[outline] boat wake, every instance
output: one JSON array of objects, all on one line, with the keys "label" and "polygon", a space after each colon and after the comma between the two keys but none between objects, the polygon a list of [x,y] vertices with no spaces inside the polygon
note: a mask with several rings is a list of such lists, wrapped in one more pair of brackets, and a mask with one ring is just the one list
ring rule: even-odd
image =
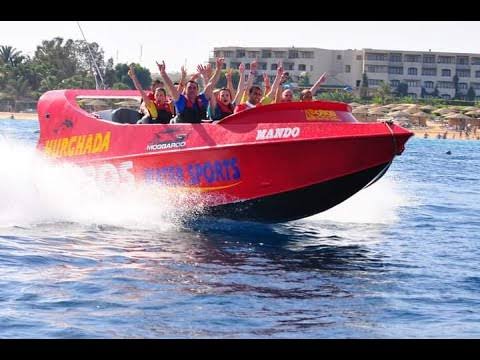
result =
[{"label": "boat wake", "polygon": [[0,137],[0,176],[2,180],[0,184],[0,227],[19,227],[43,224],[71,222],[89,225],[96,224],[134,228],[141,228],[163,230],[178,226],[183,220],[201,212],[202,208],[193,194],[183,192],[179,194],[159,187],[143,186],[107,186],[96,182],[79,167],[72,164],[54,164],[30,146]]},{"label": "boat wake", "polygon": [[323,222],[328,221],[346,223],[392,224],[399,220],[398,210],[403,206],[409,204],[408,195],[400,189],[400,185],[391,177],[388,174],[371,186],[360,191],[347,200],[324,212],[308,218],[308,221],[316,221]]}]

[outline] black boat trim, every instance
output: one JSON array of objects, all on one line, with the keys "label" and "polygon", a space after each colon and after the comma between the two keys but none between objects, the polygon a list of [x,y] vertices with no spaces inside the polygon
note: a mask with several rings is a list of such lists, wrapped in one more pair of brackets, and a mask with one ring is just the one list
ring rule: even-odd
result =
[{"label": "black boat trim", "polygon": [[347,199],[362,189],[372,184],[377,181],[385,174],[391,163],[389,162],[357,172],[352,174],[302,188],[256,199],[216,206],[205,209],[205,215],[245,221],[252,221],[268,223],[274,223],[290,221],[299,219],[317,214],[335,206]]}]

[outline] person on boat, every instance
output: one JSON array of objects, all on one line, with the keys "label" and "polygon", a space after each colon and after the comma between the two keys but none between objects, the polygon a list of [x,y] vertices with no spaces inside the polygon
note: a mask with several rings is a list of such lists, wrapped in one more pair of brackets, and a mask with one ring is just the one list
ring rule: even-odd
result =
[{"label": "person on boat", "polygon": [[165,89],[158,87],[156,87],[153,101],[143,89],[136,76],[133,66],[131,64],[128,74],[131,78],[134,84],[138,91],[140,91],[145,107],[146,113],[138,122],[138,124],[148,124],[169,123],[173,115],[173,111],[168,103]]},{"label": "person on boat", "polygon": [[239,72],[240,76],[237,91],[234,91],[232,76],[232,69],[228,70],[225,75],[227,80],[227,86],[228,87],[213,91],[213,96],[211,97],[207,112],[209,119],[216,121],[220,120],[234,113],[235,105],[238,101],[241,95],[241,91],[244,87],[245,79],[244,75],[245,67],[242,62],[239,66]]},{"label": "person on boat", "polygon": [[254,85],[250,85],[253,81],[252,70],[249,76],[247,83],[249,84],[248,89],[248,100],[239,104],[235,108],[234,113],[235,113],[249,109],[259,106],[269,104],[274,101],[273,96],[276,92],[280,84],[281,79],[283,72],[283,68],[280,64],[277,68],[276,76],[271,88],[270,92],[263,96],[262,90],[260,86]]},{"label": "person on boat", "polygon": [[[177,115],[173,122],[176,123],[200,123],[207,118],[206,112],[209,101],[212,97],[213,85],[218,81],[224,61],[224,58],[217,58],[215,72],[212,78],[205,87],[204,91],[199,94],[198,82],[190,80],[186,83],[185,94],[179,92],[166,72],[166,67],[163,60],[161,64],[157,62],[160,73],[168,88],[173,98]],[[197,68],[200,73],[205,73],[206,67],[199,65]]]},{"label": "person on boat", "polygon": [[128,71],[128,75],[132,80],[135,87],[140,93],[141,97],[142,95],[143,104],[145,107],[146,112],[144,116],[140,119],[139,123],[147,123],[150,121],[155,121],[158,115],[156,106],[152,99],[148,95],[142,87],[142,86],[138,80],[136,73],[135,75],[135,70],[132,63]]},{"label": "person on boat", "polygon": [[324,72],[310,89],[304,89],[300,94],[300,101],[313,101],[313,96],[316,92],[321,84],[327,80],[327,74],[328,73]]},{"label": "person on boat", "polygon": [[292,102],[294,98],[293,97],[293,92],[291,89],[287,88],[281,92],[279,91],[277,91],[278,97],[277,97],[275,102],[278,103],[288,102]]}]

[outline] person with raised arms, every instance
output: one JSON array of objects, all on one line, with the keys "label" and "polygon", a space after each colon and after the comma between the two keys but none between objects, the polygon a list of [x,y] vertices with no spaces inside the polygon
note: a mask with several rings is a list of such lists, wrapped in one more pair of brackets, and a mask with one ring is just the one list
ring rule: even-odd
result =
[{"label": "person with raised arms", "polygon": [[[213,86],[218,80],[224,62],[224,58],[217,58],[215,73],[212,78],[205,87],[204,91],[199,94],[198,82],[190,80],[186,83],[185,94],[180,93],[166,72],[165,62],[157,63],[161,75],[174,100],[177,115],[173,120],[174,123],[200,123],[207,118],[206,112],[209,101],[212,96]],[[200,64],[197,68],[200,73],[205,72],[206,68]]]}]

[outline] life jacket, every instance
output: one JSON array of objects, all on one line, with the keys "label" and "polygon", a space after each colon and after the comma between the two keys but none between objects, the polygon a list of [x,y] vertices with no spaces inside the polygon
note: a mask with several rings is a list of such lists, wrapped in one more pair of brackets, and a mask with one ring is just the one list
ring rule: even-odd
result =
[{"label": "life jacket", "polygon": [[156,120],[158,116],[158,113],[156,105],[153,101],[150,102],[145,104],[145,106],[152,120]]},{"label": "life jacket", "polygon": [[252,104],[247,101],[246,103],[242,103],[236,106],[234,112],[235,113],[237,113],[246,110],[263,105],[260,103],[258,103],[255,105]]},{"label": "life jacket", "polygon": [[206,108],[203,104],[199,95],[196,97],[195,102],[191,102],[185,95],[186,100],[186,104],[182,113],[178,112],[176,123],[201,123],[201,120],[207,118],[206,113]]},{"label": "life jacket", "polygon": [[234,110],[234,106],[231,102],[227,105],[223,104],[222,102],[217,99],[216,109],[215,107],[214,112],[212,115],[212,120],[218,120],[222,119],[227,116],[233,114]]},{"label": "life jacket", "polygon": [[158,115],[157,116],[156,120],[153,120],[152,123],[165,124],[169,124],[171,119],[172,119],[173,115],[171,104],[167,102],[162,103],[164,104],[158,104],[156,101],[155,103]]}]

